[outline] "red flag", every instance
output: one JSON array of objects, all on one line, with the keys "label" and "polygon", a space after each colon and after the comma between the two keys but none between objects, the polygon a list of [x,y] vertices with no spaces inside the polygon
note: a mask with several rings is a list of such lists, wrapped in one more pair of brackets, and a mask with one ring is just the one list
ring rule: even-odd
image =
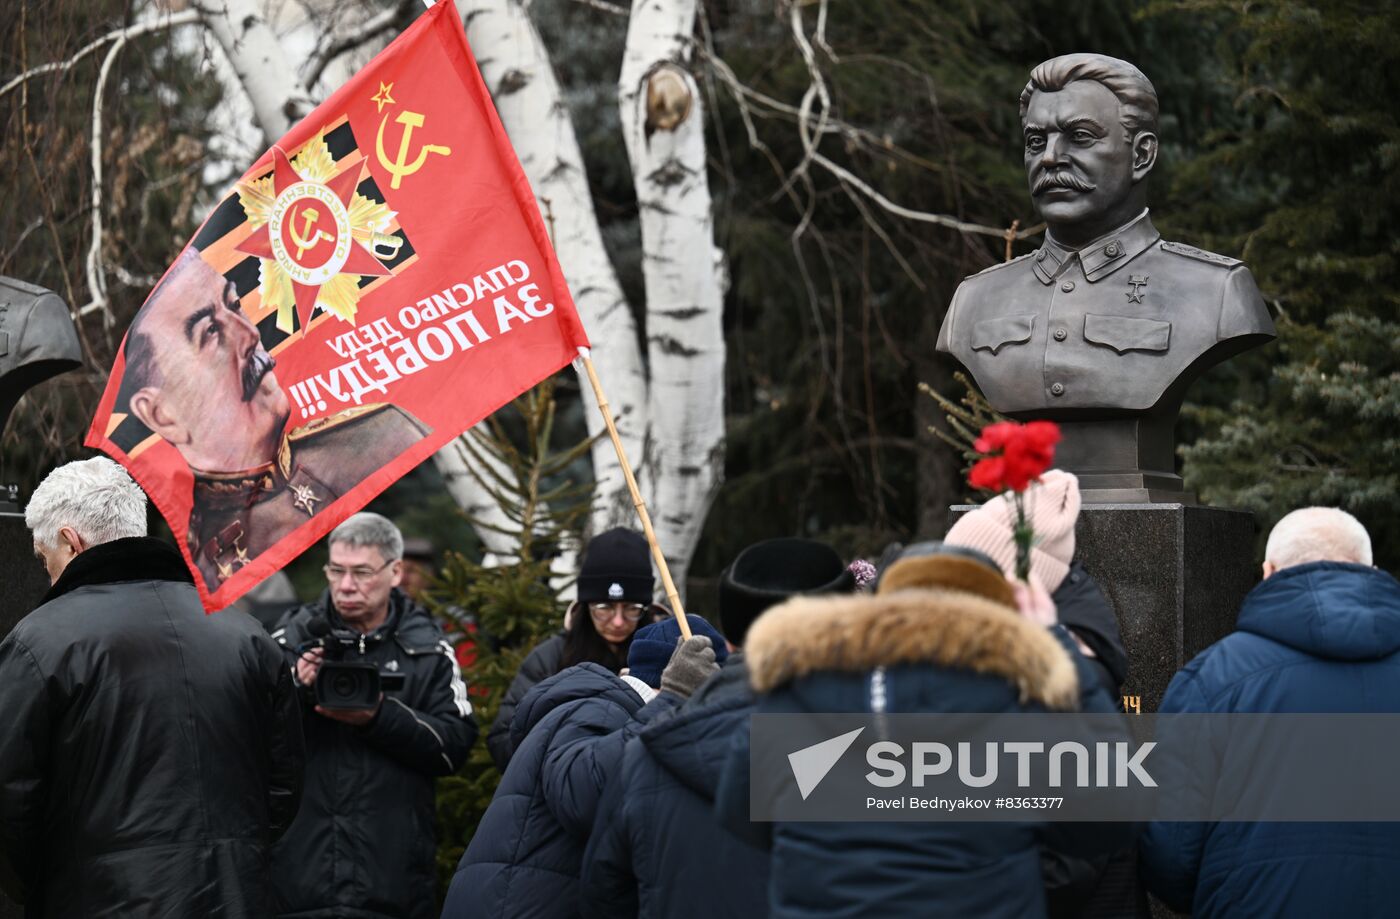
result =
[{"label": "red flag", "polygon": [[170,523],[208,610],[223,608],[286,563],[463,430],[570,362],[588,344],[529,187],[477,69],[452,1],[444,0],[425,13],[357,75],[282,138],[235,184],[156,286],[129,328],[86,440],[124,464]]}]

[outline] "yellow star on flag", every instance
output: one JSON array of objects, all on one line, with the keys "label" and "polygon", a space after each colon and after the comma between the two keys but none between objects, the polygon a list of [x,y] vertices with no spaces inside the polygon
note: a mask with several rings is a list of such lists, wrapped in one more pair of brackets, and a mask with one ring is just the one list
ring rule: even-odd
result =
[{"label": "yellow star on flag", "polygon": [[370,98],[377,103],[377,112],[382,112],[383,106],[396,103],[390,94],[394,83],[387,84],[380,82],[379,87],[379,91]]}]

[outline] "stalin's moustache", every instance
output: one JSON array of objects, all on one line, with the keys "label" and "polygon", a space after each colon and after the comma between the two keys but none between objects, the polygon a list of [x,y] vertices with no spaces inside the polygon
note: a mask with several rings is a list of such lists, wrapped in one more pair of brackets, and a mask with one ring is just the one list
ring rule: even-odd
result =
[{"label": "stalin's moustache", "polygon": [[244,402],[250,402],[256,393],[262,381],[275,367],[275,361],[267,352],[260,347],[256,347],[246,360],[242,372],[242,397]]},{"label": "stalin's moustache", "polygon": [[1068,171],[1043,173],[1035,179],[1031,191],[1033,197],[1038,196],[1049,189],[1062,188],[1080,192],[1089,192],[1094,190],[1096,186],[1092,183]]}]

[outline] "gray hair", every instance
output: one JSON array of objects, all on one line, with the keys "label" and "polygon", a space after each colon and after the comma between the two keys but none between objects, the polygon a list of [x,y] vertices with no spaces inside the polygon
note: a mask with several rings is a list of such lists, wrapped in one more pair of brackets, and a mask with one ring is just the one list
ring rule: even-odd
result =
[{"label": "gray hair", "polygon": [[383,559],[387,562],[402,559],[404,544],[401,532],[391,521],[381,515],[369,512],[363,512],[351,516],[332,531],[329,537],[329,543],[356,547],[369,546],[378,549]]},{"label": "gray hair", "polygon": [[1264,559],[1280,569],[1317,561],[1333,561],[1372,565],[1373,559],[1371,541],[1367,530],[1356,518],[1341,509],[1328,507],[1308,507],[1293,511],[1283,517],[1269,533]]},{"label": "gray hair", "polygon": [[1145,75],[1131,63],[1101,54],[1077,53],[1053,58],[1035,67],[1020,97],[1020,116],[1023,126],[1031,99],[1035,92],[1056,92],[1073,82],[1084,80],[1099,82],[1116,96],[1120,103],[1121,121],[1130,138],[1142,131],[1157,133],[1159,107],[1155,88]]},{"label": "gray hair", "polygon": [[147,532],[146,496],[120,465],[105,456],[67,463],[52,470],[35,490],[25,510],[25,522],[38,543],[49,549],[57,547],[61,527],[72,527],[88,545],[99,545],[124,537],[145,536]]}]

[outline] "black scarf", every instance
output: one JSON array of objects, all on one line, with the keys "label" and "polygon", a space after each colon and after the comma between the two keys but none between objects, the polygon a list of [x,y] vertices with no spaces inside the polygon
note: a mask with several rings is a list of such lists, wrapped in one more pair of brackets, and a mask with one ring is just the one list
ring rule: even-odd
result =
[{"label": "black scarf", "polygon": [[127,537],[94,546],[82,552],[71,561],[40,603],[46,603],[82,586],[151,580],[183,582],[193,584],[193,579],[182,557],[170,544],[152,537]]}]

